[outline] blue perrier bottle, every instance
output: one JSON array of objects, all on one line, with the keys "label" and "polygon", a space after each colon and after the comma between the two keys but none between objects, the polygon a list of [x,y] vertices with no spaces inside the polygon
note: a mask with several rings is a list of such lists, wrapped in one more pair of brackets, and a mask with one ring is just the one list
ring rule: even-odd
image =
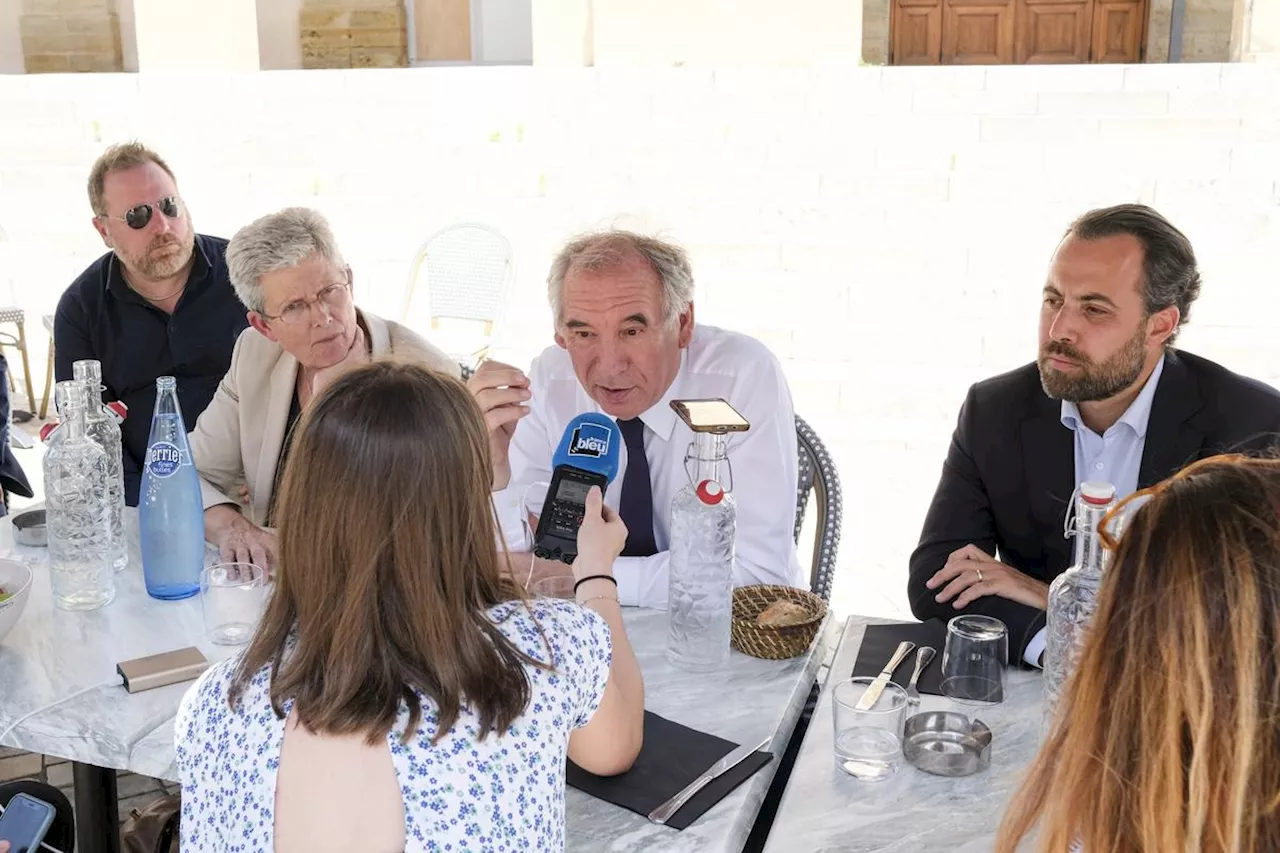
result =
[{"label": "blue perrier bottle", "polygon": [[205,551],[202,497],[198,475],[191,456],[186,429],[176,391],[176,379],[170,375],[156,379],[157,395],[141,482],[139,501],[141,552],[145,582],[148,593],[154,598],[172,600],[190,597],[198,592]]}]

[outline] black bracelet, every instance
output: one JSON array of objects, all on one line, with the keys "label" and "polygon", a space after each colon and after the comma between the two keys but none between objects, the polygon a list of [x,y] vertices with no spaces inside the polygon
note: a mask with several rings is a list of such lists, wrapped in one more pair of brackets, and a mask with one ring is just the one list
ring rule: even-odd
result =
[{"label": "black bracelet", "polygon": [[608,581],[614,584],[615,588],[617,587],[617,581],[613,576],[600,574],[585,577],[575,582],[574,589],[575,596],[581,585],[589,581],[599,579]]}]

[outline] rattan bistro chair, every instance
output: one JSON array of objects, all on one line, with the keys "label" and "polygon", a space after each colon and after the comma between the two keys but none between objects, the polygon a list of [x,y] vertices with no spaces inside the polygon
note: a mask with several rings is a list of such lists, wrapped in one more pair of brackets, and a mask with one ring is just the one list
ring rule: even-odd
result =
[{"label": "rattan bistro chair", "polygon": [[[14,332],[0,330],[0,347],[8,347],[17,350],[21,358],[25,385],[27,411],[34,411],[35,402],[24,327],[25,321],[25,310],[15,306],[0,307],[0,325],[12,324],[15,328]],[[15,390],[13,373],[10,372],[10,390]]]},{"label": "rattan bistro chair", "polygon": [[818,516],[810,574],[810,590],[825,601],[830,600],[841,532],[842,516],[842,494],[838,475],[829,452],[813,430],[801,417],[795,416],[797,436],[799,471],[794,536],[798,544],[810,493],[814,494]]}]

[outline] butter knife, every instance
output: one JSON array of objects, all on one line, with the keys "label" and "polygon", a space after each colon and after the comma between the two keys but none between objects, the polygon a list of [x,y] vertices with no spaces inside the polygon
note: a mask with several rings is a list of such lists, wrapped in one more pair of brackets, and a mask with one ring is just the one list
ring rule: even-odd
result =
[{"label": "butter knife", "polygon": [[653,823],[664,824],[704,787],[719,776],[736,766],[752,754],[765,748],[772,738],[766,738],[757,745],[744,745],[737,748],[718,761],[676,795],[650,812],[647,818]]},{"label": "butter knife", "polygon": [[898,646],[894,654],[886,666],[866,690],[855,706],[855,710],[864,711],[872,709],[890,680],[895,670],[915,648],[915,644],[909,641],[903,641]]}]

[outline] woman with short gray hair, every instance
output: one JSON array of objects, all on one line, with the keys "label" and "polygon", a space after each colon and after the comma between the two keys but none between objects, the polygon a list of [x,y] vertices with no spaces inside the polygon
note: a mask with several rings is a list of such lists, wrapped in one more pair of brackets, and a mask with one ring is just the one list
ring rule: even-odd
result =
[{"label": "woman with short gray hair", "polygon": [[353,272],[344,260],[327,220],[316,210],[293,207],[260,218],[236,232],[227,249],[228,272],[237,295],[248,310],[249,328],[239,335],[228,372],[191,435],[192,452],[201,476],[207,540],[219,547],[222,559],[268,566],[275,562],[276,542],[272,528],[277,481],[288,455],[292,428],[316,393],[344,371],[379,357],[393,356],[457,376],[460,366],[409,329],[355,307]]}]

